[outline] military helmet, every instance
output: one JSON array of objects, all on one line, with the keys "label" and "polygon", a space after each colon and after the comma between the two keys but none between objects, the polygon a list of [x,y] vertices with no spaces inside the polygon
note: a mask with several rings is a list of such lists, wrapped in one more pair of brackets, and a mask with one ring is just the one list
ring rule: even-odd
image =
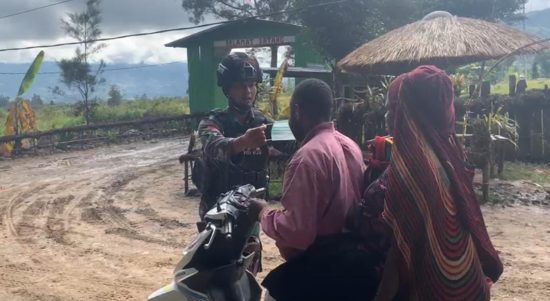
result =
[{"label": "military helmet", "polygon": [[217,85],[224,88],[229,88],[233,83],[253,80],[260,84],[263,80],[263,73],[259,66],[257,59],[241,52],[237,52],[227,55],[219,64],[217,70]]}]

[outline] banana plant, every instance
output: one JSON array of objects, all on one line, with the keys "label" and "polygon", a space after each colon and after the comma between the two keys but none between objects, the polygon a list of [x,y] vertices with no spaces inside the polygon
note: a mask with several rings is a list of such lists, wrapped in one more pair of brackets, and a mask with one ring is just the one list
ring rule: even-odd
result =
[{"label": "banana plant", "polygon": [[484,116],[485,124],[489,127],[489,131],[492,135],[496,135],[503,136],[511,143],[518,149],[518,142],[519,136],[518,131],[519,125],[514,119],[510,118],[508,113],[502,113],[502,108],[498,108],[497,110],[489,114]]},{"label": "banana plant", "polygon": [[[5,125],[5,135],[19,135],[20,133],[37,130],[36,119],[36,115],[29,102],[21,98],[22,95],[28,91],[40,69],[42,65],[44,57],[44,51],[40,51],[27,71],[22,81],[14,102],[9,111]],[[3,144],[0,150],[4,155],[11,155],[15,146],[15,142],[12,142]]]},{"label": "banana plant", "polygon": [[279,114],[278,109],[278,104],[277,99],[278,97],[281,93],[283,89],[283,77],[288,67],[288,62],[289,58],[287,57],[286,57],[280,67],[275,77],[274,81],[274,85],[272,90],[271,93],[270,101],[271,105],[271,112],[273,117],[277,118]]},{"label": "banana plant", "polygon": [[453,84],[453,86],[454,92],[456,97],[459,97],[462,93],[465,87],[465,83],[466,83],[464,74],[454,74],[456,75],[451,75],[449,76]]}]

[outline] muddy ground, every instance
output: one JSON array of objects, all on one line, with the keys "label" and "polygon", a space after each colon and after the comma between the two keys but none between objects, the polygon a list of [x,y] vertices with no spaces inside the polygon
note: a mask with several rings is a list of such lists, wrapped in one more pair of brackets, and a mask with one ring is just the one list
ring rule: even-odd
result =
[{"label": "muddy ground", "polygon": [[[0,300],[28,301],[109,300],[144,300],[155,289],[169,282],[174,265],[179,259],[182,247],[195,235],[198,199],[183,196],[182,169],[176,158],[187,148],[184,138],[173,139],[114,146],[47,156],[0,161]],[[494,288],[493,300],[548,300],[550,295],[550,208],[541,202],[539,206],[525,206],[522,201],[515,204],[484,207],[484,214],[494,243],[500,251],[506,269],[501,281]],[[264,236],[264,267],[267,272],[281,262],[272,241]],[[513,195],[519,191],[546,191],[542,188],[524,183],[501,183],[503,194]]]}]

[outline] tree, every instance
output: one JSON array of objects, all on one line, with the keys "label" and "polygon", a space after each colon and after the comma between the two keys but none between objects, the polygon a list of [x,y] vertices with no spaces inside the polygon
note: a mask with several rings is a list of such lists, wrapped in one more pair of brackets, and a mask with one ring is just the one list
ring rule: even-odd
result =
[{"label": "tree", "polygon": [[538,65],[540,68],[540,73],[541,73],[543,77],[550,77],[550,52],[539,53],[535,58],[535,61]]},{"label": "tree", "polygon": [[521,10],[528,0],[443,0],[415,0],[425,13],[436,10],[444,10],[456,15],[464,17],[468,17],[493,21],[502,20],[500,21],[512,22],[524,18]]},{"label": "tree", "polygon": [[[221,0],[217,1],[213,0],[182,0],[182,7],[191,14],[190,20],[195,23],[203,21],[205,16],[212,15],[219,19],[232,20],[258,15],[263,15],[278,12],[284,10],[291,10],[300,9],[299,14],[275,14],[265,19],[302,24],[311,29],[309,32],[315,44],[327,58],[340,57],[350,51],[362,41],[373,36],[371,32],[376,31],[379,26],[371,26],[378,21],[366,22],[364,21],[378,12],[370,9],[371,0],[352,0],[348,2],[324,7],[308,8],[313,5],[317,6],[321,3],[334,2],[333,0],[273,0],[265,1]],[[316,28],[309,27],[311,25]]]},{"label": "tree", "polygon": [[95,91],[98,85],[104,83],[104,79],[100,77],[106,64],[101,60],[97,68],[93,71],[88,59],[105,47],[105,44],[97,44],[94,40],[100,37],[101,33],[99,26],[101,19],[100,0],[88,0],[86,3],[86,9],[80,13],[71,13],[67,14],[67,19],[62,19],[63,29],[70,36],[82,43],[83,47],[77,47],[74,58],[68,59],[63,59],[58,64],[61,70],[61,80],[67,87],[76,89],[79,93],[82,99],[76,106],[75,112],[78,114],[83,113],[86,123],[89,124],[95,104],[91,96]]},{"label": "tree", "polygon": [[299,9],[298,16],[301,24],[305,26],[306,31],[311,40],[324,57],[329,61],[336,62],[365,42],[374,38],[384,32],[384,25],[379,11],[374,0],[352,0],[334,5],[330,5],[308,9],[308,7],[321,3],[335,2],[332,0],[300,0],[295,4],[297,9]]},{"label": "tree", "polygon": [[112,84],[108,93],[109,97],[107,101],[107,104],[112,107],[117,106],[121,104],[123,99],[122,96],[121,92],[118,86]]},{"label": "tree", "polygon": [[33,95],[31,99],[31,105],[34,107],[38,107],[43,106],[44,103],[40,95],[34,94]]},{"label": "tree", "polygon": [[297,0],[294,7],[300,9],[298,13],[299,22],[304,25],[314,43],[328,59],[333,59],[337,61],[362,44],[388,31],[420,19],[427,14],[436,10],[445,10],[455,15],[490,20],[500,20],[509,21],[516,20],[521,17],[518,13],[527,0],[398,0],[352,0],[341,3],[308,9],[307,8],[319,3],[334,2],[330,0]]},{"label": "tree", "polygon": [[138,97],[139,100],[148,101],[150,100],[146,93],[143,93],[142,95]]},{"label": "tree", "polygon": [[[291,7],[293,1],[287,0],[271,0],[265,1],[259,0],[218,0],[182,0],[182,7],[187,11],[191,13],[190,21],[196,24],[204,21],[204,16],[211,15],[219,19],[227,20],[231,20],[258,15],[264,15],[284,10]],[[288,16],[284,14],[277,14],[267,18],[276,21],[288,21]]]},{"label": "tree", "polygon": [[437,10],[446,10],[456,15],[491,20],[513,21],[523,16],[518,13],[527,0],[351,0],[323,6],[317,6],[323,3],[331,3],[335,0],[273,0],[269,1],[215,0],[182,0],[182,5],[184,9],[192,14],[191,21],[198,23],[204,20],[204,16],[212,15],[220,19],[230,20],[279,11],[283,9],[297,9],[298,13],[280,14],[268,18],[287,21],[304,25],[314,45],[328,60],[334,63],[360,45],[388,31],[421,18],[428,13]]}]

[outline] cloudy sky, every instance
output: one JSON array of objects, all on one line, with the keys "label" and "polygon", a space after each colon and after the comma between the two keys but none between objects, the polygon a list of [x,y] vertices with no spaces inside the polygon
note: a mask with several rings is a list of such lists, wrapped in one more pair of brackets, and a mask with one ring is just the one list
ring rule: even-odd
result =
[{"label": "cloudy sky", "polygon": [[[102,0],[102,20],[101,27],[104,37],[178,27],[191,25],[185,12],[181,7],[181,0]],[[80,11],[84,8],[86,0],[73,0],[63,4],[8,18],[0,18],[0,48],[16,47],[72,41],[62,32],[60,19],[70,12]],[[124,39],[109,42],[107,46],[95,59],[103,59],[108,63],[144,63],[151,64],[172,62],[185,60],[185,49],[163,47],[165,43],[178,39],[191,32],[187,31]],[[6,15],[24,10],[59,2],[61,0],[0,0],[0,16]],[[20,63],[31,61],[39,50],[0,52],[0,62]],[[72,56],[75,45],[62,47],[46,49],[46,60],[56,60]],[[550,7],[550,0],[529,0],[527,10],[531,11]]]},{"label": "cloudy sky", "polygon": [[[100,26],[104,37],[163,29],[188,26],[192,25],[189,21],[186,13],[181,6],[181,0],[102,0],[102,22]],[[68,12],[78,12],[84,9],[86,0],[73,0],[63,4],[8,18],[0,18],[0,48],[25,46],[73,41],[61,29],[61,18],[65,17]],[[190,31],[182,31],[149,36],[124,39],[108,42],[108,46],[97,56],[110,63],[146,63],[150,64],[180,61],[185,61],[185,50],[178,48],[168,48],[163,45],[187,35]],[[61,0],[0,0],[0,16],[50,4]],[[39,50],[0,52],[0,62],[30,62]],[[74,51],[75,46],[66,46],[62,47],[45,49],[47,60],[56,60],[62,58],[70,57]]]},{"label": "cloudy sky", "polygon": [[550,8],[550,0],[528,0],[527,4],[526,5],[526,10],[529,11],[538,10],[548,8]]}]

